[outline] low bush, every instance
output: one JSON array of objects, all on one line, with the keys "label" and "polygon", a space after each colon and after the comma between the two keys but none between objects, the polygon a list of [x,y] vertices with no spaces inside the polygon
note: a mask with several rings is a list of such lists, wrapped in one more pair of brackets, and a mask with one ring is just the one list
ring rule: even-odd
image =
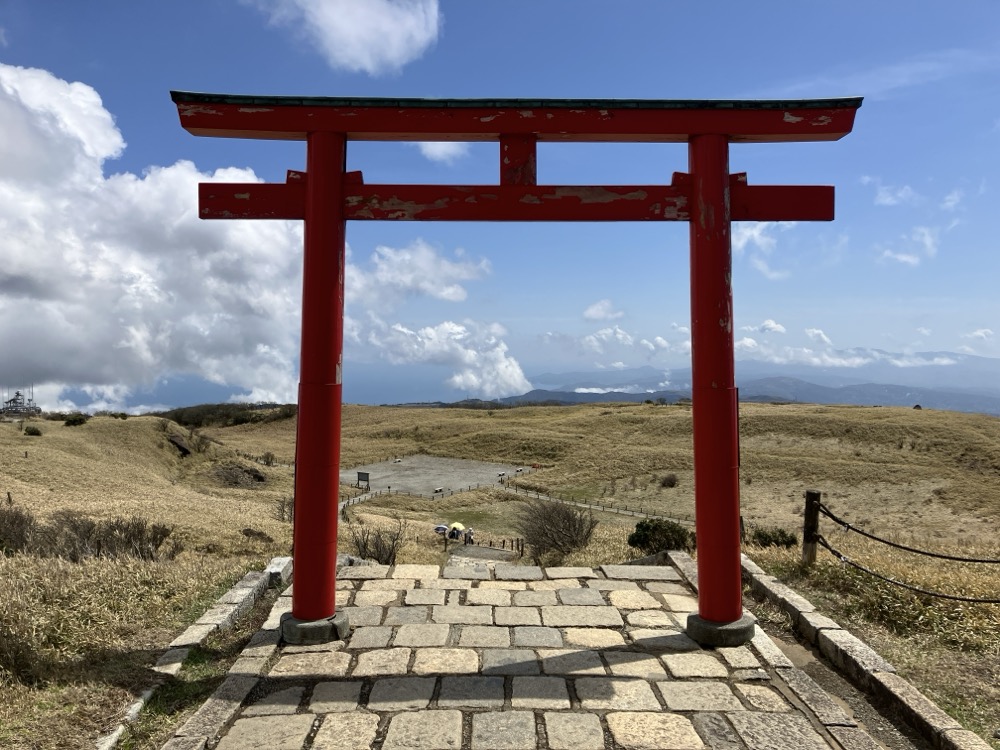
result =
[{"label": "low bush", "polygon": [[759,547],[775,547],[790,548],[798,545],[798,537],[793,533],[779,527],[755,527],[751,529],[749,543]]},{"label": "low bush", "polygon": [[398,553],[404,542],[409,525],[397,517],[394,528],[382,528],[367,524],[353,523],[346,524],[355,548],[359,557],[366,560],[372,560],[384,565],[394,565]]},{"label": "low bush", "polygon": [[69,414],[64,421],[64,426],[79,426],[85,424],[90,418],[88,414],[78,413]]},{"label": "low bush", "polygon": [[598,522],[590,510],[568,504],[535,498],[529,498],[524,503],[517,517],[514,521],[514,525],[524,542],[536,564],[540,564],[544,556],[550,564],[558,564],[564,556],[587,545]]},{"label": "low bush", "polygon": [[674,521],[659,519],[646,519],[637,523],[634,532],[630,534],[627,541],[630,546],[641,550],[647,554],[653,554],[665,550],[681,550],[690,551],[695,548],[695,533],[686,527]]},{"label": "low bush", "polygon": [[26,425],[23,434],[30,436],[41,436],[42,432],[40,428],[35,425]]},{"label": "low bush", "polygon": [[676,474],[670,473],[663,477],[660,481],[660,486],[664,488],[672,488],[677,486],[678,479]]}]

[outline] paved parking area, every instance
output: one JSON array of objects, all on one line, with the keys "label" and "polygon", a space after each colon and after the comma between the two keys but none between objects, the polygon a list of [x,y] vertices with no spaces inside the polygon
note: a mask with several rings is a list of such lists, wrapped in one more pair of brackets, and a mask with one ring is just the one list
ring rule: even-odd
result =
[{"label": "paved parking area", "polygon": [[369,472],[369,485],[372,491],[385,490],[390,487],[395,491],[426,495],[434,495],[437,488],[442,488],[444,492],[466,490],[470,487],[498,485],[499,474],[504,471],[507,476],[514,476],[520,467],[526,472],[527,468],[519,465],[494,463],[420,455],[411,455],[397,460],[355,467],[341,472],[341,483],[356,485],[358,472]]}]

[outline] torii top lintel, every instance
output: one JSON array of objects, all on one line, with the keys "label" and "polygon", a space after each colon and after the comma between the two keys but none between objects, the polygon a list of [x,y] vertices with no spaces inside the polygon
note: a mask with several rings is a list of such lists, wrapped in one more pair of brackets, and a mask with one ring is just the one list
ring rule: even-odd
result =
[{"label": "torii top lintel", "polygon": [[498,140],[501,135],[530,135],[541,141],[638,142],[686,142],[692,134],[723,134],[732,142],[815,141],[836,140],[850,133],[861,98],[801,100],[717,100],[415,99],[254,96],[197,93],[173,91],[171,95],[178,108],[182,126],[194,135],[262,139],[305,140],[309,132],[326,131],[345,133],[348,140],[432,140],[483,141]]},{"label": "torii top lintel", "polygon": [[[837,140],[851,131],[861,98],[779,101],[380,99],[270,97],[172,92],[182,126],[194,135],[261,139],[308,140],[326,134],[341,141],[498,141],[500,145],[499,185],[369,185],[359,172],[342,174],[338,199],[344,220],[549,221],[690,221],[691,191],[689,175],[675,172],[669,184],[613,186],[537,185],[536,152],[537,142],[689,142],[703,136],[719,138],[725,143]],[[206,219],[305,219],[307,173],[291,171],[285,184],[201,184],[199,216]],[[749,186],[744,175],[730,176],[730,220],[832,220],[834,210],[832,186]]]}]

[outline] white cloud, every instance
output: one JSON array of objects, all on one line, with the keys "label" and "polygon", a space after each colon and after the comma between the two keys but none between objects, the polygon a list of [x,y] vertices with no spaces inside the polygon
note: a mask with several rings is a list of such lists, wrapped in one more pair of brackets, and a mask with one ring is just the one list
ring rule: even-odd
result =
[{"label": "white cloud", "polygon": [[963,190],[958,189],[954,189],[946,195],[941,204],[942,209],[950,211],[954,210],[958,207],[964,196]]},{"label": "white cloud", "polygon": [[737,255],[742,254],[750,244],[767,254],[776,247],[776,239],[773,235],[774,230],[787,231],[796,227],[798,222],[780,222],[765,221],[761,222],[733,222],[731,240],[733,248]]},{"label": "white cloud", "polygon": [[652,353],[658,350],[664,351],[669,350],[669,342],[661,337],[657,336],[651,341],[647,339],[641,339],[638,344]]},{"label": "white cloud", "polygon": [[984,341],[989,339],[995,334],[990,328],[980,328],[969,333],[961,334],[962,338],[978,339]]},{"label": "white cloud", "polygon": [[602,329],[583,338],[582,342],[585,348],[595,353],[599,354],[604,353],[608,344],[617,344],[622,346],[631,347],[634,342],[633,337],[627,332],[617,326]]},{"label": "white cloud", "polygon": [[246,0],[270,15],[271,22],[295,28],[316,47],[332,68],[377,75],[399,71],[405,65],[419,58],[436,42],[442,22],[438,0],[289,0]]},{"label": "white cloud", "polygon": [[911,233],[911,240],[919,247],[923,250],[926,257],[932,258],[937,254],[938,246],[938,231],[932,228],[921,226],[916,226]]},{"label": "white cloud", "polygon": [[772,269],[768,263],[764,258],[754,255],[751,259],[751,265],[761,273],[766,279],[774,281],[779,280],[783,280],[790,277],[790,272],[786,270],[778,270]]},{"label": "white cloud", "polygon": [[808,328],[804,330],[806,334],[811,340],[819,341],[827,345],[832,345],[832,343],[828,336],[820,329],[816,328]]},{"label": "white cloud", "polygon": [[682,334],[689,334],[691,329],[687,326],[675,323],[674,321],[671,325],[672,329]]},{"label": "white cloud", "polygon": [[769,332],[785,334],[786,332],[786,328],[772,319],[766,319],[764,322],[757,326],[744,326],[740,329],[743,330],[753,332]]},{"label": "white cloud", "polygon": [[923,336],[928,336],[932,333],[931,329],[924,327],[917,327],[916,332]]},{"label": "white cloud", "polygon": [[589,306],[583,313],[583,317],[588,320],[611,320],[618,319],[624,316],[623,312],[614,310],[611,300],[607,299],[603,299]]},{"label": "white cloud", "polygon": [[610,368],[615,369],[622,370],[627,368],[627,366],[624,362],[620,361],[615,362],[611,363]]},{"label": "white cloud", "polygon": [[749,337],[744,337],[734,343],[734,349],[737,351],[756,351],[759,347],[757,341]]},{"label": "white cloud", "polygon": [[919,256],[909,253],[900,253],[886,249],[884,249],[880,257],[883,259],[890,260],[906,265],[915,266],[920,264],[921,260]]},{"label": "white cloud", "polygon": [[435,141],[433,142],[416,142],[415,144],[419,149],[423,156],[432,161],[451,164],[466,156],[469,151],[469,145],[463,142]]}]

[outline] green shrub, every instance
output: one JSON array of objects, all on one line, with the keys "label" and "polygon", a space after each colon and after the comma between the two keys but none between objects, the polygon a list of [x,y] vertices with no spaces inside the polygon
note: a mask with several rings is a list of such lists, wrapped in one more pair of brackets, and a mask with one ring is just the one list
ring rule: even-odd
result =
[{"label": "green shrub", "polygon": [[82,413],[72,413],[67,416],[64,422],[64,426],[79,426],[84,424],[89,420],[90,416]]},{"label": "green shrub", "polygon": [[763,547],[778,547],[789,548],[798,545],[798,537],[793,533],[789,532],[782,528],[778,527],[755,527],[751,530],[750,537],[750,543],[756,546]]},{"label": "green shrub", "polygon": [[676,487],[678,480],[677,475],[673,473],[669,473],[663,477],[660,481],[660,486],[666,488],[671,488]]},{"label": "green shrub", "polygon": [[42,434],[40,428],[35,425],[27,425],[24,429],[24,434],[31,436],[41,436]]},{"label": "green shrub", "polygon": [[646,519],[637,523],[634,532],[630,534],[627,540],[628,545],[641,550],[647,554],[652,554],[664,550],[681,550],[692,551],[695,546],[695,534],[686,527],[674,521],[659,519]]}]

